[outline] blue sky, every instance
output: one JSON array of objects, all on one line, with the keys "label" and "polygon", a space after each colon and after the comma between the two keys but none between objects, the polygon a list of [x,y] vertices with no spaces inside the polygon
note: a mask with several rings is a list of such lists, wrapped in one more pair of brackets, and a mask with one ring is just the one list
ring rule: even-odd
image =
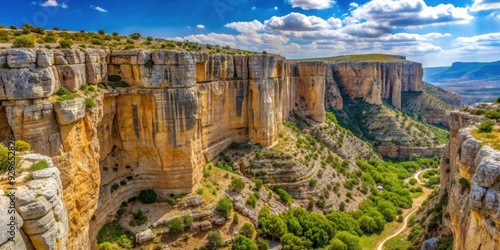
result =
[{"label": "blue sky", "polygon": [[110,33],[115,31],[124,34],[138,32],[145,36],[188,40],[203,43],[218,44],[256,51],[267,51],[283,55],[289,58],[302,58],[360,53],[385,53],[406,55],[409,59],[421,62],[426,66],[444,66],[456,61],[500,61],[500,0],[459,0],[455,1],[419,0],[354,0],[350,1],[320,0],[145,0],[22,0],[4,1],[0,5],[0,24],[21,26],[24,22],[50,29],[55,26],[72,30],[96,31],[102,29]]}]

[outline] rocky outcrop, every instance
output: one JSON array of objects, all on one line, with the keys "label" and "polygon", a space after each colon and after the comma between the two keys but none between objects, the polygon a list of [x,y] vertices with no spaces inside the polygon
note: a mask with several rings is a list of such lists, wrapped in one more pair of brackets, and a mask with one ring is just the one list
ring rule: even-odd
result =
[{"label": "rocky outcrop", "polygon": [[[21,162],[29,167],[32,164],[42,160],[48,162],[48,168],[31,173],[32,179],[10,191],[15,194],[13,201],[10,206],[16,210],[14,214],[3,213],[0,216],[1,225],[3,232],[9,231],[13,228],[3,228],[12,221],[10,217],[11,215],[16,217],[17,227],[9,233],[5,233],[0,239],[0,247],[3,249],[66,249],[68,234],[68,218],[66,209],[63,200],[62,192],[63,188],[60,178],[60,172],[54,165],[50,157],[34,154],[21,156]],[[0,200],[2,207],[8,207],[10,205],[3,206],[5,202],[9,203],[10,199],[8,197],[2,196]],[[8,237],[13,237],[14,241],[8,240]],[[15,180],[20,182],[23,178]]]},{"label": "rocky outcrop", "polygon": [[423,73],[422,64],[413,62],[340,62],[331,64],[335,81],[348,97],[352,99],[361,98],[365,101],[372,104],[381,104],[384,99],[397,108],[401,109],[401,91],[423,91],[423,84],[422,79]]},{"label": "rocky outcrop", "polygon": [[486,118],[459,112],[451,112],[450,117],[450,142],[445,154],[441,163],[441,193],[448,192],[448,205],[446,209],[449,214],[449,218],[444,217],[444,225],[453,231],[454,241],[454,249],[497,249],[500,244],[499,237],[500,231],[500,153],[471,136],[471,132],[474,127],[470,127]]}]

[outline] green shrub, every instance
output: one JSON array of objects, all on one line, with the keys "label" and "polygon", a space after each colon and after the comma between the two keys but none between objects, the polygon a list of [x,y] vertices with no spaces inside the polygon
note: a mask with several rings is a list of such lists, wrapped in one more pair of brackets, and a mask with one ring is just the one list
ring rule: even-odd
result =
[{"label": "green shrub", "polygon": [[260,179],[255,179],[255,186],[256,190],[260,190],[261,189],[263,185],[263,181]]},{"label": "green shrub", "polygon": [[13,41],[12,47],[15,48],[31,48],[35,47],[35,40],[33,36],[29,35],[26,35],[18,37]]},{"label": "green shrub", "polygon": [[309,184],[310,187],[315,187],[317,183],[317,180],[315,179],[310,179]]},{"label": "green shrub", "polygon": [[414,178],[411,178],[409,181],[409,182],[411,185],[415,185],[417,182],[418,181]]},{"label": "green shrub", "polygon": [[63,39],[65,40],[61,40],[59,43],[59,46],[62,48],[71,48],[73,46],[73,42],[71,40]]},{"label": "green shrub", "polygon": [[190,215],[187,215],[183,216],[183,218],[185,227],[190,227],[192,224],[194,220],[194,218]]},{"label": "green shrub", "polygon": [[229,198],[225,197],[223,198],[222,198],[218,201],[216,206],[216,210],[218,214],[225,217],[225,218],[229,218],[229,215],[233,208],[233,206],[232,202]]},{"label": "green shrub", "polygon": [[233,222],[234,224],[238,224],[239,222],[239,218],[238,213],[234,212],[236,213],[233,213]]},{"label": "green shrub", "polygon": [[115,220],[107,223],[99,230],[97,237],[97,243],[101,246],[102,243],[107,243],[103,245],[109,246],[110,245],[114,245],[112,249],[134,249],[134,244],[132,238],[133,238],[132,234],[120,226],[119,221]]},{"label": "green shrub", "polygon": [[279,187],[278,187],[276,188],[275,189],[276,194],[277,193],[280,198],[280,200],[284,202],[285,204],[289,205],[291,204],[293,200],[291,196],[290,195],[287,191]]},{"label": "green shrub", "polygon": [[180,235],[184,230],[185,225],[184,223],[184,219],[181,217],[176,217],[170,221],[168,228],[170,233],[175,236]]},{"label": "green shrub", "polygon": [[249,223],[245,223],[241,228],[239,233],[244,236],[248,238],[253,238],[253,236],[255,229],[253,225],[254,224]]},{"label": "green shrub", "polygon": [[233,178],[229,186],[229,189],[235,192],[236,192],[240,193],[245,187],[246,184],[242,179],[238,178]]},{"label": "green shrub", "polygon": [[459,180],[459,184],[460,184],[462,190],[464,190],[469,189],[470,185],[467,179],[463,177],[462,176]]},{"label": "green shrub", "polygon": [[133,217],[133,218],[129,223],[130,226],[140,226],[146,223],[148,219],[147,217],[141,209],[138,209],[136,212],[132,213]]},{"label": "green shrub", "polygon": [[35,163],[30,166],[30,171],[36,171],[48,168],[49,166],[47,162],[48,161],[42,160],[40,161],[39,161]]},{"label": "green shrub", "polygon": [[269,249],[269,245],[268,241],[261,238],[258,238],[256,241],[257,246],[258,250],[267,250]]},{"label": "green shrub", "polygon": [[135,40],[140,39],[141,38],[141,34],[137,33],[134,33],[130,35],[131,38]]},{"label": "green shrub", "polygon": [[218,249],[223,246],[224,243],[221,234],[217,231],[211,231],[208,233],[207,240],[208,240],[207,247],[210,249]]},{"label": "green shrub", "polygon": [[56,93],[58,96],[57,100],[56,100],[58,103],[64,101],[69,100],[73,100],[75,98],[75,94],[70,91],[64,87],[60,87]]},{"label": "green shrub", "polygon": [[242,235],[239,235],[235,237],[231,250],[258,250],[256,243],[249,238]]},{"label": "green shrub", "polygon": [[157,201],[157,195],[155,191],[151,189],[146,189],[148,190],[141,190],[139,197],[140,200],[145,203],[153,203]]},{"label": "green shrub", "polygon": [[29,143],[25,141],[21,140],[17,140],[15,143],[16,147],[16,150],[19,151],[30,151],[31,149],[31,147]]},{"label": "green shrub", "polygon": [[89,98],[85,98],[85,104],[87,108],[92,108],[96,106],[95,101],[94,103],[93,99]]},{"label": "green shrub", "polygon": [[479,128],[479,132],[484,133],[492,132],[495,125],[495,121],[491,120],[488,120],[481,123],[478,128]]},{"label": "green shrub", "polygon": [[154,62],[152,60],[148,60],[144,65],[145,68],[152,69],[154,65]]}]

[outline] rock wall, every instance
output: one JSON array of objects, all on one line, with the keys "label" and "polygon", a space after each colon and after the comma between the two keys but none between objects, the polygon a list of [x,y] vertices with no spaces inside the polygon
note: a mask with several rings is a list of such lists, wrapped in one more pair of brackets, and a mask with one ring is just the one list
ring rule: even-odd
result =
[{"label": "rock wall", "polygon": [[[62,193],[63,189],[58,168],[55,167],[53,162],[50,157],[37,154],[29,154],[21,157],[22,166],[29,168],[32,164],[41,160],[45,160],[48,164],[48,168],[31,173],[33,180],[24,181],[29,172],[25,172],[15,180],[17,184],[15,191],[10,189],[8,193],[14,192],[14,200],[7,196],[0,196],[0,207],[5,208],[10,206],[15,208],[15,214],[8,214],[6,209],[0,215],[0,228],[3,232],[0,237],[0,249],[66,249],[68,235],[68,218],[67,211],[63,202]],[[12,220],[10,216],[16,216],[17,229],[9,232],[12,228],[8,225]],[[8,239],[13,236],[13,241]]]},{"label": "rock wall", "polygon": [[[13,131],[17,139],[30,142],[33,151],[50,156],[61,173],[62,195],[68,219],[66,248],[70,249],[93,248],[98,230],[111,218],[122,202],[136,195],[143,189],[155,188],[161,195],[187,193],[197,188],[204,164],[232,142],[248,140],[266,147],[273,143],[282,124],[291,111],[301,112],[319,122],[325,121],[324,101],[325,97],[325,63],[290,63],[281,57],[269,55],[213,55],[172,51],[134,51],[21,49],[0,51],[0,60],[8,62],[0,71],[0,131]],[[79,90],[85,84],[94,85],[106,80],[109,75],[117,75],[131,87],[102,90],[86,94]],[[62,86],[79,94],[74,100],[56,101],[56,92]],[[86,107],[84,98],[92,98],[96,107]],[[1,133],[0,141],[6,141],[8,133]]]},{"label": "rock wall", "polygon": [[[365,101],[372,104],[382,104],[382,100],[386,100],[396,108],[401,108],[401,91],[423,91],[423,84],[422,80],[423,74],[423,69],[421,63],[409,62],[340,62],[331,64],[333,77],[339,88],[352,99],[357,98],[361,98]],[[331,89],[332,99],[327,99],[327,103],[333,101],[332,107],[341,108],[336,100],[335,89]]]},{"label": "rock wall", "polygon": [[500,152],[482,143],[471,135],[474,125],[486,118],[459,112],[451,112],[450,117],[450,142],[441,162],[441,196],[446,190],[448,194],[448,205],[446,209],[450,216],[443,219],[445,226],[453,231],[454,241],[454,249],[498,249],[500,242]]}]

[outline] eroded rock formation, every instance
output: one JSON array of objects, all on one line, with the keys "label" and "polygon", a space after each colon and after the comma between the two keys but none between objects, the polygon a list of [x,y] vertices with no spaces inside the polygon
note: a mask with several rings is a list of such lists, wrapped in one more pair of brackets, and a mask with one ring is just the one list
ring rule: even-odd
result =
[{"label": "eroded rock formation", "polygon": [[441,163],[441,194],[448,193],[448,205],[446,209],[450,216],[443,218],[445,226],[452,231],[454,238],[454,249],[497,249],[500,244],[500,228],[500,152],[474,138],[470,132],[475,128],[471,124],[476,124],[486,118],[459,112],[452,112],[450,116],[450,142]]}]

